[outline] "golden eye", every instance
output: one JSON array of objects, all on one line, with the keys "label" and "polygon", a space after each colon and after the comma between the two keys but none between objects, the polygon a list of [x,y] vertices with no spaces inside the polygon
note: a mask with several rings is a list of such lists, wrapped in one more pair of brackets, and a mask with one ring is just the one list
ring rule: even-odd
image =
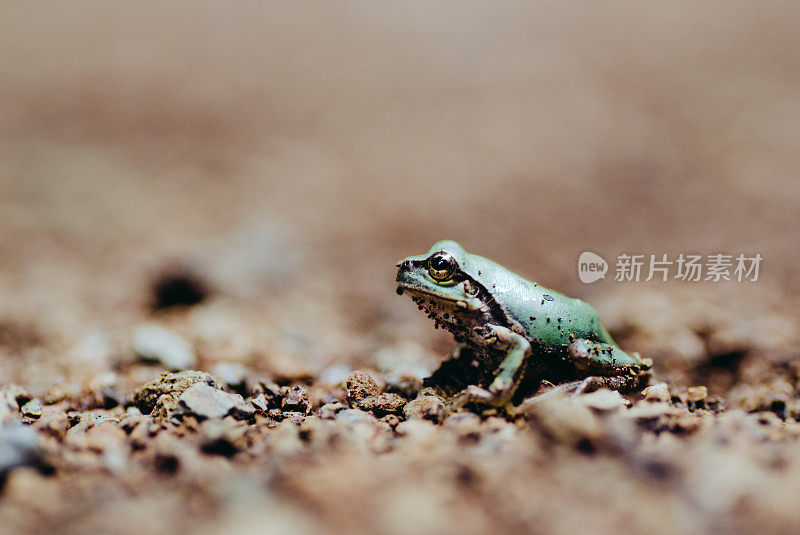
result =
[{"label": "golden eye", "polygon": [[452,278],[457,268],[457,262],[448,252],[437,252],[428,259],[428,270],[431,277],[438,282],[443,282]]}]

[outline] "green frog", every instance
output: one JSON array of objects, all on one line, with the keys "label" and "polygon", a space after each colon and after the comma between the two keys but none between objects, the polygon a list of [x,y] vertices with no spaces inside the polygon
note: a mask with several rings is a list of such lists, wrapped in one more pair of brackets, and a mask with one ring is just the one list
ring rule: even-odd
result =
[{"label": "green frog", "polygon": [[575,392],[583,392],[605,387],[627,392],[643,388],[649,380],[652,361],[621,350],[600,322],[597,312],[587,304],[525,279],[486,258],[467,252],[452,239],[436,242],[426,254],[407,257],[397,264],[398,272],[396,277],[398,294],[408,293],[413,301],[433,319],[436,326],[448,330],[461,345],[455,355],[471,354],[473,363],[483,372],[484,385],[469,384],[453,397],[452,404],[457,407],[470,402],[498,407],[509,406],[524,379],[528,390],[535,392],[554,385]]}]

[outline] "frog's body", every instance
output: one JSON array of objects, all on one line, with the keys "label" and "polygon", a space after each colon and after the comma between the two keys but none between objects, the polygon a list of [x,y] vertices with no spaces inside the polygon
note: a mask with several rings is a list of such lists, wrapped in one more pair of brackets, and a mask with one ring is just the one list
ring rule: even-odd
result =
[{"label": "frog's body", "polygon": [[460,395],[462,402],[474,401],[503,406],[510,401],[526,372],[543,381],[560,382],[572,379],[583,380],[581,388],[607,386],[621,390],[631,390],[644,385],[649,377],[649,363],[622,351],[602,325],[595,310],[581,300],[571,298],[522,278],[484,257],[467,253],[455,242],[447,240],[436,243],[427,254],[408,257],[398,264],[398,293],[408,292],[413,300],[439,325],[450,331],[456,340],[469,347],[482,364],[497,373],[487,390],[473,385]]}]

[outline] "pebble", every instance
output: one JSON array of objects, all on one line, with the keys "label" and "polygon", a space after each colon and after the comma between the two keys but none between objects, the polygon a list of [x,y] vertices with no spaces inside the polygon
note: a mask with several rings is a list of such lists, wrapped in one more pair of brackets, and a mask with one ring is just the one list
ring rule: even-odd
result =
[{"label": "pebble", "polygon": [[202,419],[222,418],[233,412],[237,405],[243,405],[243,400],[237,399],[242,397],[235,394],[231,394],[210,386],[204,383],[196,383],[180,395],[179,400],[180,407],[187,413]]},{"label": "pebble", "polygon": [[697,386],[693,387],[689,387],[687,391],[687,402],[698,402],[704,400],[708,397],[708,392],[706,386]]},{"label": "pebble", "polygon": [[545,433],[558,442],[574,446],[586,440],[594,442],[603,436],[603,427],[599,418],[592,410],[576,398],[564,396],[545,398],[531,406],[529,414],[540,424]]},{"label": "pebble", "polygon": [[617,391],[603,388],[587,394],[583,395],[578,398],[581,403],[590,408],[598,411],[605,412],[613,411],[618,409],[625,408],[628,404],[627,400]]},{"label": "pebble", "polygon": [[160,362],[164,367],[172,371],[177,371],[195,368],[197,364],[197,358],[193,346],[184,338],[173,331],[156,324],[141,324],[134,329],[132,337],[132,347],[135,354],[144,360]]},{"label": "pebble", "polygon": [[42,416],[43,407],[41,402],[38,398],[34,398],[26,403],[20,408],[20,412],[25,416],[37,419]]},{"label": "pebble", "polygon": [[372,413],[379,417],[389,414],[396,414],[401,412],[407,401],[397,394],[391,393],[383,393],[365,398],[358,403],[359,408]]},{"label": "pebble", "polygon": [[424,419],[439,423],[445,416],[446,408],[444,404],[438,396],[422,395],[413,400],[405,405],[403,409],[403,413],[407,419]]},{"label": "pebble", "polygon": [[334,401],[325,404],[321,406],[318,412],[318,417],[321,419],[334,419],[339,412],[347,408],[342,402],[338,401]]},{"label": "pebble", "polygon": [[179,410],[178,398],[173,395],[164,395],[159,398],[150,415],[156,422],[163,423],[171,421],[173,417]]},{"label": "pebble", "polygon": [[270,405],[264,393],[261,393],[256,396],[250,400],[251,403],[255,409],[265,414],[269,409]]},{"label": "pebble", "polygon": [[283,399],[281,403],[281,407],[283,411],[292,411],[307,414],[309,406],[309,394],[306,387],[300,385],[296,385],[291,387],[287,387],[283,389]]},{"label": "pebble", "polygon": [[348,402],[352,405],[357,405],[363,400],[368,397],[380,394],[380,389],[375,381],[367,372],[360,370],[356,370],[348,376],[346,381],[347,395]]},{"label": "pebble", "polygon": [[261,381],[254,387],[253,395],[257,397],[263,394],[264,398],[263,399],[267,404],[267,408],[280,408],[284,392],[282,388],[273,382],[265,381]]},{"label": "pebble", "polygon": [[216,381],[209,373],[197,371],[184,371],[186,372],[164,374],[158,379],[144,385],[135,392],[133,398],[134,405],[144,414],[149,414],[152,412],[160,398],[165,395],[178,396],[193,385],[198,383],[202,383],[212,387],[217,385]]},{"label": "pebble", "polygon": [[335,417],[335,420],[355,424],[365,422],[375,424],[377,421],[375,417],[369,413],[358,409],[354,409],[345,409],[338,412]]},{"label": "pebble", "polygon": [[231,413],[233,417],[239,420],[246,420],[250,421],[254,420],[255,416],[256,410],[253,405],[245,402],[242,398],[234,408],[233,412]]},{"label": "pebble", "polygon": [[667,384],[662,382],[651,386],[649,386],[642,391],[642,395],[643,399],[649,402],[664,402],[669,401],[670,397],[669,389]]}]

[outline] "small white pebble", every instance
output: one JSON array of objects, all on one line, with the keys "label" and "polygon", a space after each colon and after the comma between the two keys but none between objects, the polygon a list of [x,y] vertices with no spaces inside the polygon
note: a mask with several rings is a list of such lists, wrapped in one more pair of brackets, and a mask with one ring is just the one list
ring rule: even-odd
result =
[{"label": "small white pebble", "polygon": [[168,370],[177,371],[195,368],[197,364],[197,357],[191,344],[184,338],[175,332],[155,324],[142,324],[135,328],[132,337],[132,349],[141,359],[161,362]]},{"label": "small white pebble", "polygon": [[707,387],[703,386],[697,386],[693,387],[689,387],[687,391],[687,401],[692,402],[696,402],[704,400],[708,397]]},{"label": "small white pebble", "polygon": [[642,392],[643,399],[650,402],[667,402],[670,398],[670,392],[667,384],[662,382],[645,388]]}]

